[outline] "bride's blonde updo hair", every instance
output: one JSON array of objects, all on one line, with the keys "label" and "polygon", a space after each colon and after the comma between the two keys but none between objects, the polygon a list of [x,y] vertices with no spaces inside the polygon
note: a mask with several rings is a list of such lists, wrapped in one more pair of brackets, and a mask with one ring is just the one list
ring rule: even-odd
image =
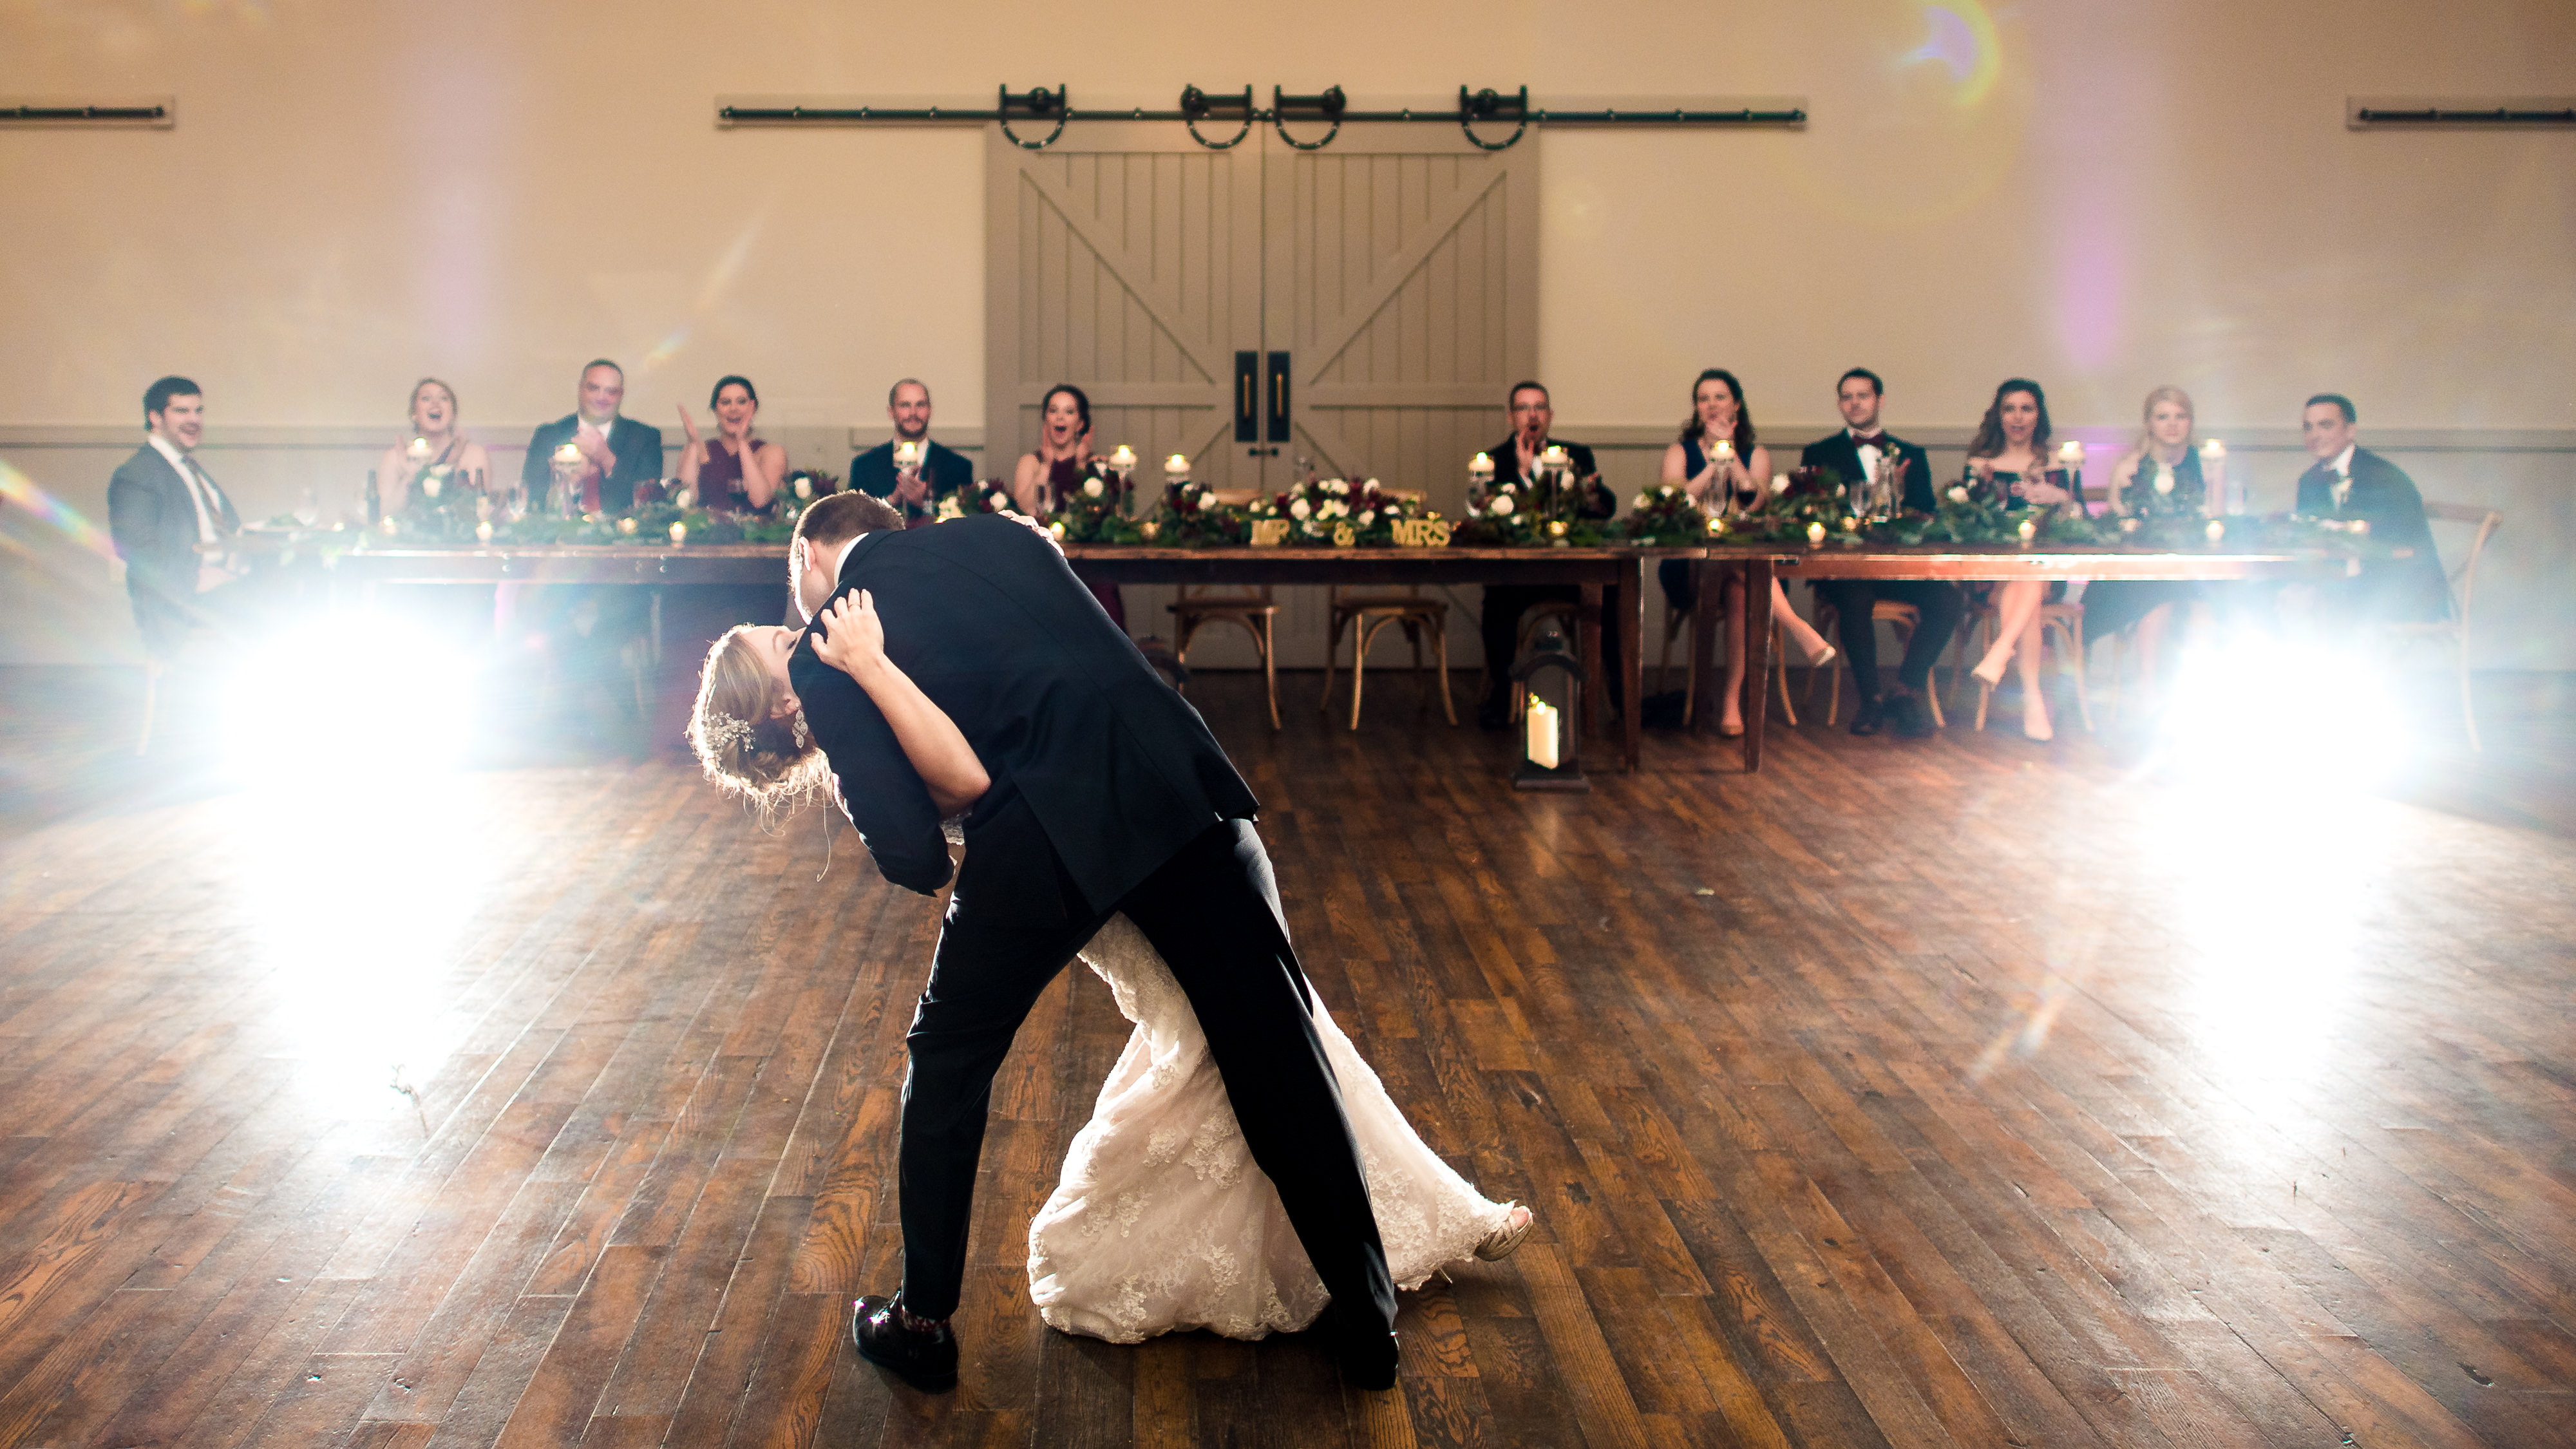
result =
[{"label": "bride's blonde updo hair", "polygon": [[735,625],[710,646],[701,674],[700,687],[686,735],[708,778],[722,788],[745,799],[769,820],[793,811],[823,784],[827,769],[823,751],[813,742],[801,713],[780,720],[770,716],[771,676],[745,637],[754,625]]}]

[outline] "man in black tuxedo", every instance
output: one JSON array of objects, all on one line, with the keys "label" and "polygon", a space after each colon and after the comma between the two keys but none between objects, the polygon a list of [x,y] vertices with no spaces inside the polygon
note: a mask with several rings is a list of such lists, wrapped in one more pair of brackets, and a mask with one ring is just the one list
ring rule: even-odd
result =
[{"label": "man in black tuxedo", "polygon": [[2302,441],[2315,462],[2298,479],[2296,512],[2305,516],[2367,522],[2371,539],[2404,555],[2366,563],[2360,576],[2335,582],[2322,591],[2340,622],[2427,622],[2445,619],[2452,608],[2448,585],[2419,492],[2407,474],[2383,457],[2356,446],[2357,410],[2346,396],[2328,393],[2310,397],[2303,410]]},{"label": "man in black tuxedo", "polygon": [[218,593],[236,584],[240,572],[222,553],[224,543],[238,533],[243,523],[232,501],[192,455],[203,434],[203,391],[190,379],[170,375],[152,383],[143,397],[147,443],[116,468],[108,489],[111,538],[125,567],[127,589],[148,658],[158,666],[172,661],[190,629],[205,626]]},{"label": "man in black tuxedo", "polygon": [[[885,652],[962,731],[993,783],[964,819],[965,857],[911,1031],[899,1146],[905,1273],[898,1294],[859,1300],[851,1329],[860,1354],[929,1391],[954,1386],[957,1348],[947,1322],[959,1302],[971,1202],[993,1077],[1037,995],[1113,913],[1124,913],[1162,954],[1198,1015],[1250,1151],[1270,1178],[1332,1300],[1323,1327],[1355,1385],[1381,1389],[1394,1383],[1393,1292],[1351,1129],[1311,1018],[1311,991],[1291,945],[1268,858],[1252,822],[1258,804],[1194,709],[1159,678],[1046,538],[1013,519],[984,515],[908,532],[891,506],[855,491],[820,500],[800,519],[790,555],[800,606],[811,619],[839,595],[866,588],[886,629]],[[928,895],[951,877],[939,812],[882,714],[850,677],[820,661],[810,627],[789,658],[789,677],[849,817],[887,879]]]},{"label": "man in black tuxedo", "polygon": [[[973,466],[963,455],[927,438],[933,407],[925,384],[907,377],[890,389],[888,411],[896,432],[895,439],[855,456],[850,465],[849,487],[892,502],[910,523],[933,516],[939,500],[972,486]],[[923,450],[921,460],[909,468],[899,468],[894,457],[898,442],[911,442]]]},{"label": "man in black tuxedo", "polygon": [[[1870,736],[1892,723],[1896,733],[1913,739],[1935,731],[1928,704],[1929,673],[1964,614],[1965,598],[1959,586],[1934,580],[1838,579],[1811,583],[1816,598],[1837,610],[1841,645],[1855,678],[1860,703],[1850,732]],[[1879,422],[1884,383],[1868,368],[1852,368],[1838,382],[1838,405],[1847,427],[1802,449],[1801,466],[1826,468],[1846,484],[1866,482],[1890,455],[1901,470],[1902,508],[1928,514],[1937,506],[1926,450],[1888,434]],[[1878,672],[1874,607],[1880,598],[1915,605],[1921,617],[1898,668],[1897,689],[1882,694]]]},{"label": "man in black tuxedo", "polygon": [[[1546,387],[1534,381],[1516,383],[1507,397],[1512,434],[1488,452],[1496,468],[1495,485],[1529,479],[1548,446],[1562,447],[1568,455],[1577,495],[1573,512],[1579,518],[1607,520],[1617,512],[1616,498],[1601,481],[1593,453],[1587,446],[1551,438],[1552,408]],[[1507,727],[1511,685],[1509,672],[1517,651],[1520,622],[1528,609],[1541,602],[1580,599],[1578,585],[1486,585],[1480,619],[1489,689],[1477,712],[1480,726],[1491,731]],[[1604,656],[1599,672],[1614,706],[1623,706],[1618,627],[1619,590],[1614,586],[1604,590],[1601,636]]]},{"label": "man in black tuxedo", "polygon": [[616,514],[632,510],[637,484],[662,477],[662,444],[660,430],[619,415],[624,389],[622,369],[609,359],[596,359],[583,368],[575,413],[535,429],[521,471],[530,509],[544,508],[554,479],[553,455],[567,441],[574,445],[582,459],[566,484],[578,497],[577,511]]}]

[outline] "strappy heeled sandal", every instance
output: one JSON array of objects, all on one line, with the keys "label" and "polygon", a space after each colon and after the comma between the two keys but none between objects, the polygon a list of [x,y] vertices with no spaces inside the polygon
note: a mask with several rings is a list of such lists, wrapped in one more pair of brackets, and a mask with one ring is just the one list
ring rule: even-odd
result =
[{"label": "strappy heeled sandal", "polygon": [[1475,1248],[1474,1257],[1491,1262],[1505,1260],[1521,1246],[1534,1225],[1534,1213],[1514,1202],[1505,1205],[1511,1211],[1503,1224],[1492,1231]]}]

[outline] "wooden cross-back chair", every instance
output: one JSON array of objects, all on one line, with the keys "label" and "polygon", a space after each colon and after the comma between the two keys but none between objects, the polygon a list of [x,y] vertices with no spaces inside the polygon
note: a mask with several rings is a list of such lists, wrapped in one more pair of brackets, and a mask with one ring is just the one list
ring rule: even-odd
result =
[{"label": "wooden cross-back chair", "polygon": [[2447,573],[2453,611],[2446,620],[2416,623],[2394,623],[2382,626],[2382,632],[2398,644],[2421,641],[2445,645],[2452,650],[2462,719],[2472,750],[2483,751],[2474,714],[2469,667],[2470,630],[2476,573],[2485,547],[2501,525],[2501,512],[2482,505],[2427,502],[2423,505],[2427,520],[2476,525],[2476,533],[2459,567]]}]

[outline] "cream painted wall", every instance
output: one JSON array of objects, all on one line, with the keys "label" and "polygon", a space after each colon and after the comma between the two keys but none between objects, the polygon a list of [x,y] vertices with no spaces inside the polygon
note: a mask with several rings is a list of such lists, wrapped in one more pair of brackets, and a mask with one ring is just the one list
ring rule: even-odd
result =
[{"label": "cream painted wall", "polygon": [[[712,100],[724,94],[984,96],[994,84],[1071,83],[1079,104],[1168,104],[1181,85],[1342,86],[1361,104],[1430,100],[1459,83],[1531,86],[1541,101],[1709,94],[1803,96],[1816,118],[1802,133],[1546,132],[1541,357],[1568,432],[1668,424],[1698,366],[1731,365],[1776,433],[1822,425],[1839,369],[1864,360],[1891,378],[1890,420],[1919,432],[1968,425],[2002,375],[2042,377],[2062,424],[2122,427],[2150,384],[2182,382],[2222,433],[2281,427],[2307,391],[2338,385],[2361,399],[2366,427],[2482,433],[2576,428],[2576,134],[2349,133],[2345,95],[2576,95],[2576,9],[2559,0],[2087,3],[1581,4],[1528,0],[1475,10],[1336,1],[1226,13],[1159,0],[1075,12],[1030,1],[943,7],[635,3],[609,9],[464,0],[424,10],[323,1],[0,0],[0,97],[176,95],[173,131],[0,131],[9,238],[0,267],[0,455],[77,511],[103,519],[103,482],[145,381],[181,369],[209,386],[214,440],[245,440],[227,477],[255,513],[288,506],[303,486],[357,488],[351,440],[393,436],[411,380],[435,372],[457,384],[469,424],[502,441],[568,409],[575,367],[595,352],[629,363],[632,414],[663,425],[728,370],[760,381],[769,423],[836,468],[839,430],[878,422],[885,383],[907,371],[932,379],[944,427],[981,429],[980,142],[973,130],[717,131]],[[55,657],[42,638],[95,638],[99,593],[54,584],[84,569],[58,534],[12,506],[0,658]],[[2556,494],[2528,509],[2533,633],[2495,661],[2576,666],[2576,621],[2549,565],[2572,541]],[[2514,488],[2564,488],[2555,465]]]}]

